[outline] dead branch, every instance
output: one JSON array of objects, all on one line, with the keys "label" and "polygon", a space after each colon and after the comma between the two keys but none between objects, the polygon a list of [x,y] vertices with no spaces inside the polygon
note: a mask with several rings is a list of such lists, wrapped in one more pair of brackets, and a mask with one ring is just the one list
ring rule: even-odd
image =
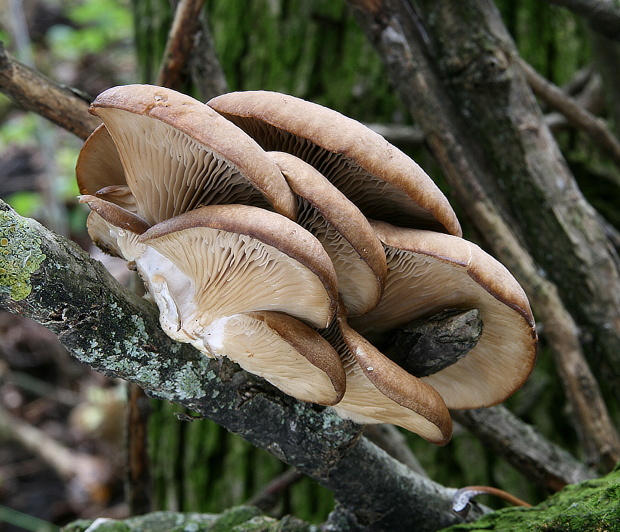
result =
[{"label": "dead branch", "polygon": [[181,90],[184,84],[187,73],[188,60],[194,46],[195,36],[200,26],[200,14],[205,0],[180,0],[177,6],[173,23],[171,27],[157,79],[156,84],[177,90]]},{"label": "dead branch", "polygon": [[[146,301],[122,287],[107,273],[101,264],[91,259],[73,243],[52,233],[33,220],[21,218],[5,204],[0,203],[0,234],[5,254],[0,254],[0,307],[33,319],[54,331],[71,354],[97,371],[138,384],[152,396],[178,403],[238,434],[256,446],[265,449],[331,490],[340,504],[356,516],[359,525],[380,530],[435,530],[458,522],[449,510],[453,491],[415,473],[362,436],[360,427],[339,417],[332,411],[285,396],[263,380],[240,370],[230,362],[210,360],[189,345],[175,343],[160,329],[157,310]],[[20,264],[31,264],[25,272]]]},{"label": "dead branch", "polygon": [[486,409],[454,411],[453,415],[455,419],[481,440],[486,447],[503,458],[526,477],[550,492],[558,491],[568,484],[578,483],[596,477],[596,472],[588,468],[564,450],[551,443],[532,427],[522,421],[503,406],[497,406]]},{"label": "dead branch", "polygon": [[566,8],[578,15],[583,17],[591,25],[592,29],[602,34],[611,39],[620,40],[620,6],[613,0],[547,0],[549,3],[558,5]]},{"label": "dead branch", "polygon": [[[597,146],[604,150],[613,162],[620,168],[620,142],[609,129],[603,120],[597,117],[588,111],[573,98],[568,95],[561,89],[544,78],[521,58],[519,62],[525,77],[533,92],[550,106],[564,115],[570,124],[589,135]],[[620,178],[616,180],[616,184],[620,185]]]},{"label": "dead branch", "polygon": [[29,68],[11,56],[0,41],[0,90],[25,109],[36,113],[83,139],[87,138],[90,134],[100,123],[99,119],[88,113],[89,100],[78,92],[51,80],[37,71]]}]

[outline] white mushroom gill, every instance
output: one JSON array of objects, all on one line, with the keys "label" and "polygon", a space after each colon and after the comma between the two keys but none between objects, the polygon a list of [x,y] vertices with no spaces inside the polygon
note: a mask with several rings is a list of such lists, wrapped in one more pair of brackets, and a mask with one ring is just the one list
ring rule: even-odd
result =
[{"label": "white mushroom gill", "polygon": [[404,250],[386,245],[386,255],[388,259],[388,275],[383,297],[379,305],[367,314],[350,320],[351,326],[381,349],[383,337],[394,329],[418,318],[429,316],[447,308],[478,309],[483,323],[483,332],[475,347],[462,359],[434,374],[422,378],[441,394],[449,408],[478,408],[493,405],[505,399],[520,387],[531,371],[536,351],[536,342],[531,315],[522,291],[512,276],[496,261],[473,244],[450,236],[407,230],[412,245],[428,237],[441,241],[445,254],[452,245],[453,257],[432,256],[426,253]]},{"label": "white mushroom gill", "polygon": [[341,233],[337,230],[315,209],[304,199],[300,198],[299,206],[298,223],[309,230],[322,243],[332,262],[337,275],[339,292],[350,315],[359,315],[369,310],[378,299],[381,286],[377,280],[377,274],[371,270],[365,262]]},{"label": "white mushroom gill", "polygon": [[374,176],[354,161],[339,153],[330,152],[307,139],[298,137],[261,121],[238,117],[227,117],[243,129],[251,136],[267,151],[281,151],[295,155],[314,167],[340,190],[368,217],[386,220],[392,223],[423,228],[436,226],[435,218],[427,211],[414,203],[409,195],[392,185]]},{"label": "white mushroom gill", "polygon": [[267,207],[268,203],[259,191],[252,187],[248,181],[225,160],[181,131],[161,121],[119,109],[101,109],[97,112],[104,120],[115,142],[124,167],[127,183],[136,198],[140,214],[152,225],[204,204],[237,202]]},{"label": "white mushroom gill", "polygon": [[[263,321],[247,314],[238,314],[218,320],[202,331],[201,338],[209,351],[216,356],[224,356],[237,363],[244,369],[265,379],[286,393],[300,400],[329,405],[338,401],[342,395],[335,388],[331,378],[326,372],[309,361],[293,344]],[[339,362],[335,350],[332,357]],[[330,345],[325,342],[325,347],[333,351]]]},{"label": "white mushroom gill", "polygon": [[[190,314],[195,315],[201,326],[205,326],[220,317],[260,310],[282,311],[321,328],[329,322],[331,303],[330,297],[319,277],[308,268],[274,247],[247,236],[205,227],[196,227],[168,234],[148,241],[149,246],[176,267],[165,275],[171,296],[184,309],[195,309]],[[161,273],[149,255],[145,254],[139,264],[147,276]],[[181,316],[189,316],[189,310],[182,310]],[[189,292],[187,279],[192,280]],[[178,301],[188,302],[181,305]]]}]

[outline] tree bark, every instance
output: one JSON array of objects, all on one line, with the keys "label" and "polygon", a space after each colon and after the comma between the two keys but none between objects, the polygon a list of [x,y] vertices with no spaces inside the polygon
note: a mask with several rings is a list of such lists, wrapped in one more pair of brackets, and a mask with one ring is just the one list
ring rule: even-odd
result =
[{"label": "tree bark", "polygon": [[0,41],[0,90],[6,94],[25,109],[36,113],[85,140],[100,123],[98,118],[88,114],[88,109],[90,102],[89,97],[78,93],[67,87],[54,82],[36,71],[29,68],[11,56]]},{"label": "tree bark", "polygon": [[460,2],[421,2],[425,15],[415,12],[410,4],[402,0],[350,0],[352,7],[363,29],[383,59],[393,83],[417,123],[424,131],[429,144],[466,215],[498,258],[514,271],[514,257],[503,257],[490,220],[499,220],[525,252],[524,242],[535,259],[540,277],[556,284],[566,308],[571,310],[582,332],[580,339],[597,371],[615,384],[616,394],[620,397],[620,284],[617,254],[609,243],[594,211],[580,193],[528,87],[518,64],[518,55],[494,6],[487,0]]},{"label": "tree bark", "polygon": [[329,409],[297,401],[281,393],[261,379],[246,373],[227,361],[210,360],[189,345],[173,342],[159,326],[157,310],[143,299],[122,287],[107,273],[102,265],[91,259],[73,243],[52,233],[33,220],[22,219],[3,202],[0,206],[0,244],[6,253],[0,254],[0,307],[33,319],[53,331],[73,356],[108,376],[137,383],[151,396],[181,404],[223,426],[315,479],[333,492],[337,501],[354,516],[358,524],[370,530],[435,530],[459,521],[450,511],[451,497],[455,490],[444,487],[412,471],[362,436],[360,426],[339,417]]}]

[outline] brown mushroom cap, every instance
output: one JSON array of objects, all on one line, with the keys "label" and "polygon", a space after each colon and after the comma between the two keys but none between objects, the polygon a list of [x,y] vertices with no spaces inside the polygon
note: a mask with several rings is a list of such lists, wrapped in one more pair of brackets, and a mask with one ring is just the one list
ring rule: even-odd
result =
[{"label": "brown mushroom cap", "polygon": [[172,337],[175,330],[184,341],[189,341],[198,334],[198,330],[223,317],[255,311],[268,310],[285,312],[319,328],[327,326],[334,315],[337,296],[337,282],[332,263],[319,241],[308,232],[284,216],[252,206],[236,205],[214,205],[202,207],[157,224],[141,235],[139,241],[147,248],[137,262],[138,269],[148,282],[151,293],[160,308],[162,324]]},{"label": "brown mushroom cap", "polygon": [[346,391],[340,402],[333,407],[343,417],[361,423],[388,423],[397,425],[415,433],[436,444],[443,445],[450,440],[452,432],[452,421],[448,410],[441,396],[433,387],[405,371],[380,352],[347,324],[341,307],[338,320],[327,330],[322,332],[339,353],[346,372]]},{"label": "brown mushroom cap", "polygon": [[105,187],[120,185],[126,185],[124,169],[114,142],[104,124],[100,124],[84,142],[77,159],[76,170],[77,183],[81,194],[92,195]]},{"label": "brown mushroom cap", "polygon": [[[101,118],[114,142],[124,169],[126,182],[136,199],[139,214],[151,225],[204,204],[227,203],[247,203],[272,208],[288,217],[295,219],[295,198],[275,164],[249,136],[201,102],[169,89],[147,85],[128,85],[108,89],[97,97],[89,110]],[[97,157],[86,155],[80,166],[80,173],[86,176],[90,171],[90,162],[99,162]],[[90,152],[105,137],[101,132],[87,145]],[[91,188],[87,178],[82,178],[85,187]]]},{"label": "brown mushroom cap", "polygon": [[316,168],[346,195],[366,216],[401,225],[435,230],[461,236],[461,229],[457,218],[444,195],[422,169],[411,159],[379,135],[362,124],[335,111],[295,97],[269,91],[248,91],[223,94],[209,101],[208,105],[246,131],[266,150],[288,152],[301,158]]},{"label": "brown mushroom cap", "polygon": [[332,405],[339,402],[345,392],[346,376],[338,354],[329,343],[316,331],[293,317],[277,312],[254,312],[247,314],[240,314],[225,318],[214,323],[209,329],[209,339],[210,347],[217,356],[225,356],[237,363],[244,369],[265,379],[287,394],[300,400],[326,405]]},{"label": "brown mushroom cap", "polygon": [[449,408],[477,408],[489,406],[503,401],[523,384],[533,369],[537,348],[537,340],[533,318],[527,298],[519,284],[505,267],[474,244],[462,239],[443,234],[411,229],[399,228],[380,222],[371,222],[385,246],[388,263],[388,275],[383,297],[379,305],[367,314],[348,320],[355,329],[380,348],[385,337],[396,328],[418,318],[431,315],[448,308],[479,309],[483,324],[483,332],[475,347],[463,358],[435,374],[421,378],[440,392]]},{"label": "brown mushroom cap", "polygon": [[387,270],[383,247],[367,219],[352,202],[314,168],[295,156],[282,152],[268,152],[279,167],[293,191],[298,195],[298,223],[318,238],[333,262],[338,279],[339,292],[350,315],[364,314],[379,303]]},{"label": "brown mushroom cap", "polygon": [[88,204],[91,210],[87,220],[87,228],[89,235],[95,244],[105,252],[115,256],[121,257],[128,261],[133,261],[143,248],[137,243],[138,237],[150,227],[148,223],[135,214],[113,203],[91,195],[84,195],[79,198],[79,202]]}]

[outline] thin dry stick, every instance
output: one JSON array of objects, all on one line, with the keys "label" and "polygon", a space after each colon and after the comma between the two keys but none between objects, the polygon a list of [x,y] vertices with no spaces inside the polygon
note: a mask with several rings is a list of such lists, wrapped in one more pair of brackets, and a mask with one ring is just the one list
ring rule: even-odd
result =
[{"label": "thin dry stick", "polygon": [[194,46],[195,36],[200,26],[200,14],[205,0],[181,0],[177,7],[174,20],[170,30],[163,58],[157,78],[156,84],[177,90],[182,89],[188,69],[189,56]]},{"label": "thin dry stick", "polygon": [[78,96],[77,92],[55,82],[18,61],[8,53],[0,41],[0,90],[25,109],[36,113],[83,139],[87,138],[90,134],[100,123],[99,119],[88,114],[89,101],[85,98]]},{"label": "thin dry stick", "polygon": [[264,512],[270,512],[277,504],[282,494],[288,490],[293,485],[304,477],[302,473],[292,467],[275,478],[248,501],[247,505],[259,507]]},{"label": "thin dry stick", "polygon": [[606,470],[611,470],[620,459],[620,437],[612,421],[597,382],[588,365],[580,344],[577,326],[561,301],[555,285],[540,275],[533,260],[529,254],[520,244],[506,223],[495,210],[481,201],[476,207],[481,228],[484,223],[485,233],[502,257],[509,258],[514,274],[524,287],[539,317],[545,325],[545,335],[553,351],[555,364],[563,383],[567,399],[571,407],[574,425],[587,456],[587,462],[593,465],[602,464]]},{"label": "thin dry stick", "polygon": [[[561,89],[544,78],[527,63],[521,59],[520,64],[527,81],[534,93],[552,107],[565,116],[570,124],[586,133],[594,140],[596,145],[602,148],[618,167],[620,167],[620,142],[607,127],[605,122],[588,111],[573,98],[568,95]],[[620,180],[616,180],[616,184],[620,184]]]},{"label": "thin dry stick", "polygon": [[593,29],[611,39],[620,40],[620,6],[617,1],[613,0],[547,0],[549,3],[558,5],[566,8],[581,16],[587,21]]},{"label": "thin dry stick", "polygon": [[[383,2],[379,7],[370,0],[349,0],[364,29],[382,54],[392,73],[398,72],[398,77],[392,82],[404,92],[401,96],[427,134],[427,142],[467,212],[468,218],[475,221],[478,229],[492,247],[495,255],[508,265],[527,293],[539,318],[547,325],[547,335],[565,384],[566,395],[573,409],[575,426],[587,450],[592,463],[607,465],[620,457],[620,439],[602,399],[598,384],[589,370],[579,343],[575,323],[561,301],[555,285],[540,275],[530,254],[523,246],[492,200],[479,178],[485,172],[480,162],[471,155],[476,152],[468,149],[470,139],[457,125],[461,123],[456,113],[446,102],[450,101],[434,68],[429,62],[426,44],[415,19],[404,2]],[[375,20],[380,10],[382,24],[389,24],[390,33]],[[403,31],[403,24],[408,24],[408,31]]]},{"label": "thin dry stick", "polygon": [[570,484],[574,484],[597,477],[597,473],[585,466],[566,451],[544,437],[532,426],[525,423],[501,404],[493,407],[474,410],[454,411],[453,418],[464,426],[473,434],[492,452],[503,458],[517,469],[521,474],[549,492],[555,492]]},{"label": "thin dry stick", "polygon": [[91,496],[95,496],[101,486],[109,482],[113,473],[108,465],[101,459],[71,450],[52,438],[46,433],[14,416],[0,406],[0,430],[22,445],[44,461],[56,471],[59,476],[67,481],[71,480],[75,485]]}]

